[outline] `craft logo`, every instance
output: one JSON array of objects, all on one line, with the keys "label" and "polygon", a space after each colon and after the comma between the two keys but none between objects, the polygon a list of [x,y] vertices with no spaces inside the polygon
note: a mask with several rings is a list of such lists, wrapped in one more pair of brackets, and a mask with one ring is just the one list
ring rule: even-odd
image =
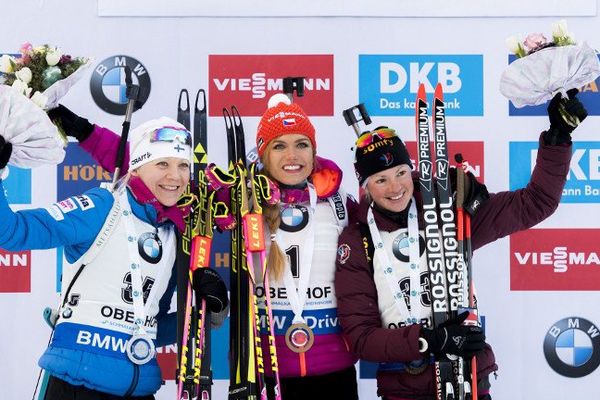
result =
[{"label": "craft logo", "polygon": [[283,77],[304,77],[305,97],[295,97],[293,101],[300,105],[309,116],[333,116],[333,106],[334,81],[333,72],[333,55],[209,55],[209,116],[222,116],[223,109],[235,104],[242,116],[261,116],[266,109],[268,100],[272,95],[283,91]]},{"label": "craft logo", "polygon": [[31,290],[31,251],[13,252],[8,252],[0,249],[0,293],[29,293]]},{"label": "craft logo", "polygon": [[[472,173],[478,180],[483,183],[485,179],[484,172],[484,141],[448,141],[448,157],[450,165],[454,165],[458,164],[454,160],[454,156],[459,153],[468,161],[467,171]],[[410,155],[417,155],[417,145],[416,141],[406,141],[405,144]],[[418,163],[416,159],[412,157],[411,161],[415,169],[418,169]],[[435,154],[433,153],[434,145],[432,142],[431,146],[432,152],[432,158]]]},{"label": "craft logo", "polygon": [[[600,142],[585,142],[573,141],[573,152],[566,184],[563,190],[561,203],[600,203]],[[537,155],[538,142],[511,142],[509,146],[510,190],[518,189],[526,186],[530,179]]]},{"label": "craft logo", "polygon": [[67,147],[65,158],[62,163],[57,166],[57,201],[65,199],[69,197],[81,194],[88,190],[98,186],[103,182],[107,182],[111,180],[111,174],[98,165],[96,163],[89,154],[82,149],[78,143],[70,142]]},{"label": "craft logo", "polygon": [[[583,104],[588,112],[588,115],[600,115],[600,76],[596,80],[589,83],[580,88],[579,87],[580,93],[576,96]],[[514,116],[546,116],[549,99],[546,103],[535,106],[526,106],[522,108],[516,108],[509,100],[509,115]],[[509,64],[516,60],[516,55],[509,55]]]},{"label": "craft logo", "polygon": [[437,83],[442,83],[447,115],[474,116],[483,116],[483,55],[359,55],[359,102],[364,103],[371,116],[415,116],[415,101],[418,88],[421,83],[425,84],[426,92],[432,94]]},{"label": "craft logo", "polygon": [[586,319],[579,317],[568,317],[557,322],[547,331],[544,341],[543,348],[545,357],[549,365],[554,371],[563,376],[571,378],[579,378],[588,375],[597,369],[600,364],[600,331],[593,323]]},{"label": "craft logo", "polygon": [[150,77],[147,70],[143,64],[134,58],[124,55],[116,55],[106,59],[96,66],[92,74],[90,84],[90,91],[96,105],[106,112],[115,115],[125,115],[127,104],[126,67],[129,67],[132,77],[132,83],[139,86],[139,95],[136,110],[142,107],[150,95],[151,85]]},{"label": "craft logo", "polygon": [[510,284],[511,290],[548,290],[579,291],[583,290],[594,291],[600,290],[600,250],[598,246],[598,238],[600,234],[600,229],[531,229],[510,235]]},{"label": "craft logo", "polygon": [[30,204],[32,200],[32,194],[31,171],[30,169],[24,169],[12,166],[7,166],[5,170],[6,177],[3,180],[3,184],[5,192],[5,195],[9,204]]}]

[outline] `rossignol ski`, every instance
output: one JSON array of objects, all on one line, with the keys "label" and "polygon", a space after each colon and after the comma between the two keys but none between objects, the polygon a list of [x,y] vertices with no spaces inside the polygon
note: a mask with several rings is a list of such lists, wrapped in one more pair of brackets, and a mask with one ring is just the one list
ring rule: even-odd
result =
[{"label": "rossignol ski", "polygon": [[[434,180],[434,164],[431,156],[430,129],[427,100],[424,85],[420,84],[418,91],[416,105],[417,148],[420,192],[422,196],[423,206],[423,216],[425,223],[426,256],[429,273],[433,326],[438,326],[448,320],[450,310],[447,291],[443,249],[441,237],[438,209],[438,202]],[[455,400],[455,382],[452,362],[445,355],[437,358],[434,365],[435,377],[436,400]]]},{"label": "rossignol ski", "polygon": [[[432,158],[430,138],[428,110],[424,84],[421,84],[417,95],[416,114],[420,190],[422,194],[425,226],[426,253],[431,285],[433,325],[438,326],[451,318],[455,318],[461,311],[474,308],[469,303],[465,290],[469,286],[470,274],[465,263],[468,253],[464,230],[464,217],[462,211],[462,197],[455,216],[454,204],[450,179],[443,93],[441,84],[436,85],[432,114],[434,152]],[[476,372],[472,374],[473,381],[465,380],[465,360],[461,357],[441,356],[435,363],[435,373],[436,399],[441,400],[462,400],[476,398]]]}]

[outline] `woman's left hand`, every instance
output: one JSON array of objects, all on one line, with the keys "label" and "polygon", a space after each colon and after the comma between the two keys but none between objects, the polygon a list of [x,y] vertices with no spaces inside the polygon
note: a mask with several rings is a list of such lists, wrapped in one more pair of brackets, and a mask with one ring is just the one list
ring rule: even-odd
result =
[{"label": "woman's left hand", "polygon": [[193,274],[193,288],[197,298],[204,298],[210,311],[214,313],[219,313],[225,309],[228,305],[227,289],[223,280],[215,270],[211,268],[198,268]]}]

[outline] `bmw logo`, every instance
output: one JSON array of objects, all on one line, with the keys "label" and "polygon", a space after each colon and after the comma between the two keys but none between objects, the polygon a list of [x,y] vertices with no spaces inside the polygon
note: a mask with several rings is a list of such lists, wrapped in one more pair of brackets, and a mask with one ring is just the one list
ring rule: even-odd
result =
[{"label": "bmw logo", "polygon": [[138,251],[141,257],[146,261],[152,264],[156,264],[161,260],[162,254],[162,243],[159,238],[155,233],[149,232],[141,234],[138,240]]},{"label": "bmw logo", "polygon": [[281,218],[280,229],[281,229],[287,232],[297,232],[301,230],[308,224],[309,216],[308,208],[302,205],[294,205],[287,207],[283,208],[281,212]]},{"label": "bmw logo", "polygon": [[[409,245],[408,234],[405,232],[401,232],[393,241],[392,246],[392,250],[395,257],[400,261],[405,262],[409,262]],[[419,235],[419,246],[420,255],[422,255],[425,249],[425,242],[423,236]]]},{"label": "bmw logo", "polygon": [[115,115],[125,115],[127,105],[126,80],[125,66],[129,67],[132,73],[132,83],[139,86],[140,90],[138,101],[134,110],[141,108],[148,98],[150,93],[151,85],[150,78],[147,70],[144,65],[134,58],[123,55],[116,55],[103,60],[95,69],[92,75],[90,83],[90,89],[93,99],[97,106],[106,112]]},{"label": "bmw logo", "polygon": [[557,322],[550,328],[546,334],[543,347],[545,357],[551,368],[560,375],[573,378],[583,377],[593,372],[600,364],[600,331],[592,322],[580,317],[568,317]]}]

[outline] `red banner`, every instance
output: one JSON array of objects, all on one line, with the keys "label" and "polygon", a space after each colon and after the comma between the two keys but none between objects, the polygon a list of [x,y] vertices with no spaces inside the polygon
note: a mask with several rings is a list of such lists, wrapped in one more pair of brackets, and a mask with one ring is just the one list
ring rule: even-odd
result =
[{"label": "red banner", "polygon": [[560,290],[564,291],[587,290],[600,290],[600,260],[598,242],[600,229],[534,229],[510,235],[510,286],[511,290]]},{"label": "red banner", "polygon": [[0,249],[0,293],[27,293],[31,292],[31,251],[15,252],[7,252]]},{"label": "red banner", "polygon": [[309,116],[333,116],[333,55],[209,55],[209,105],[208,110],[210,116],[222,116],[222,109],[235,105],[242,116],[261,116],[266,109],[269,98],[274,94],[283,92],[283,77],[305,77],[304,83],[305,97],[294,98],[294,102],[298,103]]}]

